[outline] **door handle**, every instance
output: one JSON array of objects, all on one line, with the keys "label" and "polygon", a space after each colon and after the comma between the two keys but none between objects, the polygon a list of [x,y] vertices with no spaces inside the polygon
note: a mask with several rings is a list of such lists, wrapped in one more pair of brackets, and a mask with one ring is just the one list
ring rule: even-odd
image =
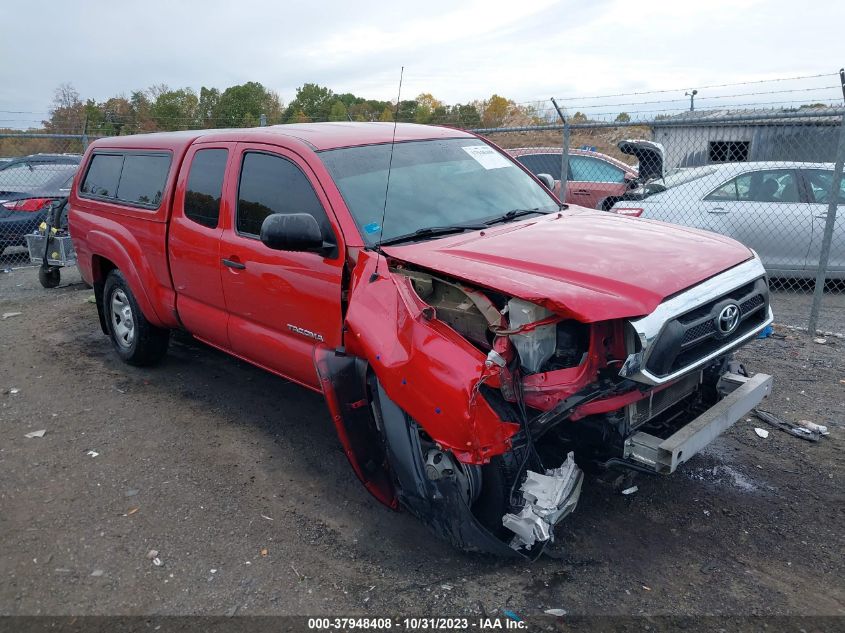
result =
[{"label": "door handle", "polygon": [[729,211],[723,207],[714,207],[712,208],[707,210],[708,213],[715,214],[726,214],[731,212]]},{"label": "door handle", "polygon": [[572,194],[579,195],[588,195],[591,193],[587,190],[576,190],[572,192],[574,193]]},{"label": "door handle", "polygon": [[228,259],[223,259],[221,260],[224,265],[233,269],[242,270],[246,268],[246,265],[240,262],[235,261]]},{"label": "door handle", "polygon": [[822,219],[826,220],[828,216],[827,214],[822,214],[818,215],[813,216],[818,219]]}]

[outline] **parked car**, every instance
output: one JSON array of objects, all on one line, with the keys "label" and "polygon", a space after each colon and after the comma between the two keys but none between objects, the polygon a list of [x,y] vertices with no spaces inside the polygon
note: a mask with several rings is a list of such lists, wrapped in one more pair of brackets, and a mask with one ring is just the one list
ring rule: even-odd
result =
[{"label": "parked car", "polygon": [[242,129],[159,133],[96,140],[87,151],[71,192],[69,222],[83,279],[94,286],[100,325],[120,357],[132,365],[151,365],[166,356],[170,329],[182,328],[202,341],[324,395],[342,445],[356,475],[375,497],[392,508],[405,507],[460,549],[533,557],[550,541],[554,526],[575,508],[583,480],[581,465],[670,473],[757,404],[771,389],[770,375],[744,376],[730,354],[772,322],[767,283],[760,261],[747,247],[722,236],[580,208],[566,209],[537,179],[502,151],[466,131],[409,124],[316,123]]},{"label": "parked car", "polygon": [[35,230],[45,219],[50,203],[59,198],[66,197],[70,190],[70,185],[81,159],[81,155],[55,154],[37,154],[15,159],[0,167],[0,255],[7,248],[26,245],[25,235]]},{"label": "parked car", "polygon": [[[813,277],[817,271],[834,165],[790,162],[745,162],[695,168],[697,176],[636,201],[617,202],[611,210],[617,213],[664,221],[716,232],[738,240],[757,251],[770,276],[782,277]],[[829,279],[845,279],[845,220],[840,206],[829,261]],[[839,193],[839,202],[845,205],[845,183]],[[682,172],[677,177],[683,178],[689,175]]]},{"label": "parked car", "polygon": [[[639,161],[636,167],[629,165],[606,154],[590,150],[574,149],[569,151],[567,191],[565,197],[565,202],[595,209],[608,210],[617,201],[625,198],[627,193],[662,175],[664,150],[659,143],[639,140],[627,140],[619,143],[618,147],[623,153],[635,156]],[[553,191],[560,197],[560,183],[562,150],[558,147],[532,147],[506,150],[535,175],[548,174],[555,180]]]}]

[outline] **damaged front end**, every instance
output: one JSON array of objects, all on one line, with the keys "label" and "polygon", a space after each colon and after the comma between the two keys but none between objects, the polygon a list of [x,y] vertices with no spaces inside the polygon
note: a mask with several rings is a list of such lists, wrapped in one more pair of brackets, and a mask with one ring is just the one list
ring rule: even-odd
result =
[{"label": "damaged front end", "polygon": [[[360,251],[351,278],[343,350],[318,350],[315,360],[329,406],[353,469],[372,493],[390,506],[401,504],[423,520],[433,531],[462,550],[535,558],[553,538],[555,526],[576,508],[583,480],[582,466],[619,466],[652,472],[664,472],[646,462],[672,460],[671,470],[690,457],[682,452],[695,445],[693,453],[734,421],[728,419],[763,393],[744,393],[721,417],[720,425],[701,422],[695,441],[678,444],[679,429],[726,396],[722,378],[730,370],[728,338],[706,347],[712,353],[687,371],[671,365],[665,381],[645,381],[637,361],[654,370],[659,359],[666,364],[665,339],[656,336],[641,342],[642,321],[618,319],[590,322],[490,288],[483,288],[370,251]],[[747,321],[741,336],[747,337],[770,320],[768,298],[751,268],[736,293]],[[693,318],[695,324],[709,323],[705,308],[719,311],[726,300],[719,296],[707,305],[696,303],[677,319]],[[675,438],[671,449],[659,445],[667,437]],[[678,364],[689,350],[675,349]]]}]

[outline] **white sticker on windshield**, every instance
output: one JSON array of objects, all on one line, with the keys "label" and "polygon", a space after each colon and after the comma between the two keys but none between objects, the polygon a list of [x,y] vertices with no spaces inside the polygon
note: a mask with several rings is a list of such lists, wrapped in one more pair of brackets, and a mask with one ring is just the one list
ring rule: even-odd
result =
[{"label": "white sticker on windshield", "polygon": [[476,145],[474,146],[464,146],[461,148],[483,167],[488,170],[506,167],[512,167],[513,165],[509,160],[489,146],[485,145]]}]

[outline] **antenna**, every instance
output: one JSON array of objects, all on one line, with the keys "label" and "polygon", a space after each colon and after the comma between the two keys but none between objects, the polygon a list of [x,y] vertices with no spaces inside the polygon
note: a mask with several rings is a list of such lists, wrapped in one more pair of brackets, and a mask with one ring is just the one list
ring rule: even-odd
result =
[{"label": "antenna", "polygon": [[[379,229],[379,240],[374,250],[380,254],[384,230],[384,225],[386,214],[386,210],[388,199],[390,179],[395,142],[396,131],[398,122],[398,115],[401,97],[401,91],[404,72],[404,66],[402,66],[400,72],[400,79],[396,106],[394,114],[394,123],[391,144],[385,191],[382,217]],[[377,258],[375,270],[371,276],[370,282],[375,281],[378,277],[378,269],[381,258]]]}]

